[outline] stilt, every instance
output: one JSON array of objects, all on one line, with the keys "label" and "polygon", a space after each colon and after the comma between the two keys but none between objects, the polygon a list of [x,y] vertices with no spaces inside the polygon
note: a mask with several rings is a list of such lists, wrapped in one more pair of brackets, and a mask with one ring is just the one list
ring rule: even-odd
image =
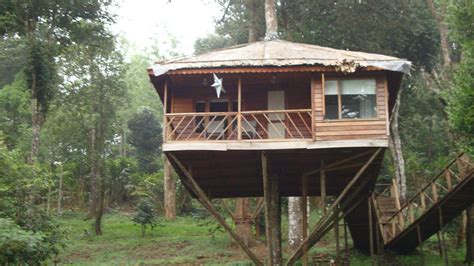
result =
[{"label": "stilt", "polygon": [[194,193],[197,199],[216,220],[231,236],[241,247],[255,264],[259,266],[263,264],[256,256],[248,247],[244,242],[227,223],[220,213],[214,208],[209,198],[202,189],[197,183],[194,179],[191,173],[175,156],[171,154],[167,154],[168,158],[173,165],[174,163],[177,168],[187,179],[182,179],[184,185]]},{"label": "stilt", "polygon": [[438,233],[441,237],[440,238],[440,244],[442,255],[444,261],[446,266],[448,266],[448,258],[446,252],[445,242],[443,230],[443,219],[442,212],[441,208],[438,209],[439,213],[439,221],[440,229]]},{"label": "stilt", "polygon": [[373,233],[373,224],[372,206],[371,199],[369,196],[368,201],[368,210],[369,228],[369,239],[370,251],[372,263],[372,265],[376,265],[376,261],[374,252]]},{"label": "stilt", "polygon": [[345,265],[349,265],[349,251],[348,247],[347,224],[345,219],[343,220],[344,228],[344,237],[345,253]]},{"label": "stilt", "polygon": [[472,265],[474,262],[474,231],[473,233],[474,227],[474,205],[469,206],[466,211],[467,216],[466,229],[466,252],[465,263]]},{"label": "stilt", "polygon": [[417,226],[417,234],[418,244],[420,248],[420,252],[422,257],[422,261],[424,264],[424,258],[423,243],[421,235],[421,230],[418,224]]},{"label": "stilt", "polygon": [[268,262],[271,265],[282,265],[281,233],[281,204],[279,192],[278,176],[268,172],[267,156],[266,152],[262,152],[261,158],[262,166],[263,185],[265,205],[266,231],[267,242]]},{"label": "stilt", "polygon": [[339,215],[339,208],[340,207],[336,208],[336,214],[334,224],[334,229],[336,241],[336,264],[339,264],[339,220],[337,218]]},{"label": "stilt", "polygon": [[[308,176],[303,174],[302,179],[302,223],[303,241],[307,239],[308,227],[308,223],[307,219],[308,215],[307,210],[307,203],[308,197],[307,199],[308,191]],[[306,244],[303,248],[303,265],[306,266],[308,265],[308,248]]]},{"label": "stilt", "polygon": [[326,172],[325,167],[324,160],[321,160],[321,164],[320,181],[320,208],[323,210],[323,214],[326,214]]}]

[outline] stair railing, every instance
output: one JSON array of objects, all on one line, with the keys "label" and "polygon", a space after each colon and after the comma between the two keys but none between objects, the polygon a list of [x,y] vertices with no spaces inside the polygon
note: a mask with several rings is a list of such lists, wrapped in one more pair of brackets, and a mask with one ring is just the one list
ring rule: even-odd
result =
[{"label": "stair railing", "polygon": [[[441,199],[461,182],[468,174],[474,170],[474,166],[467,155],[463,153],[461,153],[427,183],[423,186],[421,190],[415,194],[412,198],[408,200],[402,205],[397,205],[398,211],[386,220],[385,223],[391,225],[391,230],[382,230],[385,232],[384,239],[386,243],[394,238],[428,210],[436,204]],[[396,182],[393,182],[392,189],[396,191]]]}]

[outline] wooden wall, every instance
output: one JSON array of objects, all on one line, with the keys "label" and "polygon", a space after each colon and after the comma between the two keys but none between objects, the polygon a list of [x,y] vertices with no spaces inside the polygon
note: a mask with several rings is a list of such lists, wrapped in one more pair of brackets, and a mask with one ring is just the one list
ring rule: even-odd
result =
[{"label": "wooden wall", "polygon": [[[387,139],[389,134],[388,121],[388,102],[388,95],[386,83],[386,76],[378,74],[375,76],[376,80],[376,90],[377,118],[365,119],[349,119],[327,120],[324,119],[324,104],[322,83],[322,79],[318,79],[314,80],[312,85],[315,114],[315,140],[342,140],[365,139]],[[365,76],[368,78],[374,78],[374,76]]]}]

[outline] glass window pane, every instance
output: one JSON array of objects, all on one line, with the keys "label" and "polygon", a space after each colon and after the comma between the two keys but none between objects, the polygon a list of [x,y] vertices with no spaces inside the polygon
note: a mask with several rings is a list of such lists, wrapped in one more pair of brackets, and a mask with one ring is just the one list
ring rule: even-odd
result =
[{"label": "glass window pane", "polygon": [[325,95],[336,95],[338,94],[337,89],[337,81],[335,80],[326,80],[324,89]]},{"label": "glass window pane", "polygon": [[326,95],[325,98],[325,119],[337,119],[339,118],[338,111],[338,96],[336,95]]},{"label": "glass window pane", "polygon": [[374,79],[359,79],[355,80],[342,80],[340,81],[341,87],[341,94],[343,95],[347,94],[351,95],[358,94],[375,94],[375,90],[376,86],[375,81]]},{"label": "glass window pane", "polygon": [[376,98],[375,91],[376,87],[375,80],[371,79],[364,80],[361,79],[357,80],[341,80],[341,118],[373,118],[377,116],[376,107]]}]

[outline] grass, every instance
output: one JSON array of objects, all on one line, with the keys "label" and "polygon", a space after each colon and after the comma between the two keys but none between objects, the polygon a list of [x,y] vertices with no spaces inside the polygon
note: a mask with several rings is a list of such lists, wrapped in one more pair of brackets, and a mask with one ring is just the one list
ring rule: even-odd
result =
[{"label": "grass", "polygon": [[[108,213],[103,218],[103,236],[94,236],[91,230],[91,220],[84,220],[84,214],[78,213],[68,213],[63,216],[62,223],[69,231],[68,245],[59,258],[61,264],[78,265],[253,265],[242,250],[232,242],[226,233],[216,229],[216,223],[209,219],[197,219],[190,216],[184,217],[179,217],[174,221],[159,220],[159,225],[152,230],[147,229],[145,237],[141,237],[140,227],[131,221],[132,215],[121,213]],[[398,256],[391,254],[386,254],[383,258],[379,258],[381,265],[445,265],[437,252],[436,236],[428,240],[424,245],[425,254],[415,254],[407,256]],[[321,254],[328,258],[335,258],[335,243],[334,234],[331,232],[319,243],[312,249],[310,255]],[[449,265],[462,265],[464,254],[464,249],[453,249],[448,241]],[[351,265],[371,265],[370,257],[351,249],[350,260]],[[264,249],[262,244],[253,250],[260,256],[264,256]],[[284,243],[286,243],[286,236],[287,220],[283,219],[282,223],[283,229]],[[316,213],[310,220],[314,221],[318,218]],[[289,253],[284,245],[285,255]]]}]

